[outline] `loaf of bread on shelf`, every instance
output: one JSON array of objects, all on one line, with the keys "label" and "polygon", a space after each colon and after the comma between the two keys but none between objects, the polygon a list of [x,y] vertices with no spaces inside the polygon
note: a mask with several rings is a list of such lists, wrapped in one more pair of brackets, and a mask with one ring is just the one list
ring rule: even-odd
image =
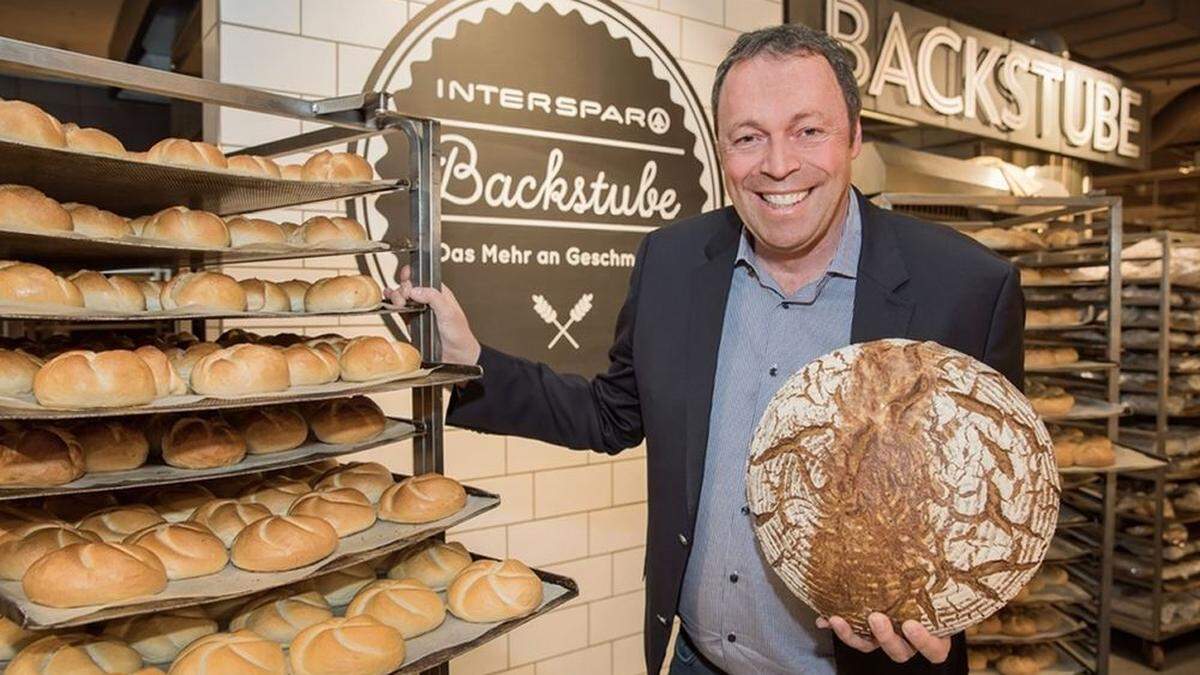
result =
[{"label": "loaf of bread on shelf", "polygon": [[75,607],[109,603],[142,596],[150,596],[161,592],[167,585],[166,571],[161,561],[150,551],[139,546],[108,542],[71,544],[45,555],[31,565],[22,579],[22,586],[26,595],[32,602],[52,607]]},{"label": "loaf of bread on shelf", "polygon": [[228,555],[224,544],[209,528],[197,522],[177,522],[173,523],[161,523],[138,531],[126,538],[124,543],[139,545],[153,552],[164,565],[168,579],[185,579],[213,574],[224,568],[228,562]]},{"label": "loaf of bread on shelf", "polygon": [[31,565],[46,554],[72,544],[95,542],[100,541],[99,537],[93,533],[81,530],[60,521],[43,521],[25,524],[10,531],[0,538],[0,579],[13,580],[20,580]]},{"label": "loaf of bread on shelf", "polygon": [[315,489],[329,489],[349,487],[357,490],[366,496],[372,503],[378,502],[384,491],[393,486],[394,481],[389,469],[383,465],[375,462],[349,462],[329,471],[315,483]]},{"label": "loaf of bread on shelf", "polygon": [[122,641],[108,637],[96,637],[81,631],[46,635],[30,643],[17,654],[4,672],[8,675],[99,675],[107,673],[140,673],[143,665],[142,657],[133,649]]},{"label": "loaf of bread on shelf", "polygon": [[86,469],[81,447],[73,434],[65,429],[52,426],[39,426],[10,431],[0,436],[0,485],[34,487],[54,486],[69,483],[81,477]]},{"label": "loaf of bread on shelf", "polygon": [[385,490],[379,499],[379,517],[389,521],[405,523],[423,523],[436,521],[456,513],[466,505],[467,495],[461,484],[452,479],[436,473],[428,473],[407,478]]},{"label": "loaf of bread on shelf", "polygon": [[73,230],[77,233],[93,237],[112,238],[119,238],[132,235],[133,231],[128,219],[111,212],[89,205],[71,202],[60,205],[70,214]]},{"label": "loaf of bread on shelf", "polygon": [[48,361],[38,372],[34,379],[33,393],[42,406],[83,409],[142,405],[153,401],[158,394],[153,371],[136,353],[126,350],[99,351],[68,351]]},{"label": "loaf of bread on shelf", "polygon": [[250,630],[266,639],[285,645],[290,643],[301,630],[331,618],[334,612],[321,595],[313,591],[307,591],[291,588],[283,588],[263,595],[251,601],[236,613],[229,623],[230,630]]},{"label": "loaf of bread on shelf", "polygon": [[312,491],[298,497],[289,507],[288,514],[312,516],[321,518],[330,524],[341,538],[370,528],[376,521],[376,510],[368,498],[359,490],[348,488],[329,488]]},{"label": "loaf of bread on shelf", "polygon": [[421,354],[415,347],[405,342],[393,341],[379,336],[361,336],[352,339],[347,343],[339,358],[343,380],[357,382],[368,381],[402,375],[419,369],[421,365]]},{"label": "loaf of bread on shelf", "polygon": [[105,419],[85,420],[72,431],[79,444],[87,473],[95,473],[130,470],[140,467],[146,462],[149,452],[149,444],[144,432],[134,424],[119,420]]},{"label": "loaf of bread on shelf", "polygon": [[188,469],[203,469],[227,466],[241,462],[247,452],[246,443],[239,433],[223,420],[215,417],[184,416],[176,419],[162,437],[161,448],[163,461],[172,466]]},{"label": "loaf of bread on shelf", "polygon": [[37,372],[44,363],[41,359],[20,349],[0,349],[0,396],[22,396],[32,393],[33,379]]},{"label": "loaf of bread on shelf", "polygon": [[252,483],[241,491],[239,498],[246,503],[261,504],[275,514],[280,515],[287,514],[293,503],[300,497],[312,491],[311,487],[306,483],[276,474],[256,483]]},{"label": "loaf of bread on shelf", "polygon": [[[322,402],[315,406],[308,415],[308,421],[315,437],[322,442],[332,444],[347,444],[364,442],[379,436],[385,428],[387,421],[381,409],[370,399],[364,396],[356,396],[348,399],[336,399]],[[382,489],[392,482],[389,474],[387,484],[379,488],[380,494]],[[366,490],[361,490],[370,497],[371,493]]]},{"label": "loaf of bread on shelf", "polygon": [[340,358],[345,346],[349,343],[349,339],[339,335],[333,334],[326,334],[307,339],[304,343],[315,348],[324,350]]},{"label": "loaf of bread on shelf", "polygon": [[1074,465],[1092,467],[1103,467],[1112,465],[1115,461],[1115,452],[1112,442],[1106,436],[1095,434],[1085,434],[1082,430],[1071,428],[1054,435],[1052,439],[1060,468]]},{"label": "loaf of bread on shelf", "polygon": [[218,215],[181,206],[174,206],[162,210],[150,216],[142,222],[139,235],[145,238],[167,241],[178,244],[202,247],[230,247],[230,233],[224,221]]},{"label": "loaf of bread on shelf", "polygon": [[1082,239],[1080,232],[1076,230],[1068,228],[1057,228],[1047,231],[1042,235],[1045,242],[1050,249],[1061,249],[1078,247]]},{"label": "loaf of bread on shelf", "polygon": [[339,607],[348,605],[356,594],[368,584],[377,579],[375,572],[369,563],[359,563],[336,571],[320,575],[305,582],[304,587],[320,594],[331,607]]},{"label": "loaf of bread on shelf", "polygon": [[319,385],[337,381],[341,372],[338,358],[325,351],[316,349],[303,344],[295,344],[283,349],[283,354],[287,360],[291,386]]},{"label": "loaf of bread on shelf", "polygon": [[1078,325],[1083,317],[1083,312],[1078,308],[1054,308],[1050,309],[1026,309],[1025,328],[1030,329]]},{"label": "loaf of bread on shelf", "polygon": [[165,311],[186,308],[240,312],[245,311],[247,307],[247,299],[245,291],[232,277],[216,272],[200,271],[202,272],[185,272],[174,277],[163,287],[160,297],[161,306]]},{"label": "loaf of bread on shelf", "polygon": [[1079,352],[1073,347],[1059,347],[1057,348],[1027,348],[1024,353],[1024,364],[1027,369],[1045,368],[1072,364],[1079,360]]},{"label": "loaf of bread on shelf", "polygon": [[473,562],[465,546],[458,542],[429,541],[415,551],[405,551],[387,570],[388,579],[416,579],[426,586],[437,591],[445,590],[457,575]]},{"label": "loaf of bread on shelf", "polygon": [[1058,662],[1059,658],[1058,652],[1051,643],[1041,643],[1029,645],[1020,645],[1013,652],[1032,659],[1043,669],[1051,667]]},{"label": "loaf of bread on shelf", "polygon": [[70,307],[84,307],[83,295],[75,284],[39,265],[12,261],[0,261],[0,304],[17,305],[58,305]]},{"label": "loaf of bread on shelf", "polygon": [[290,312],[290,301],[283,289],[273,282],[259,279],[247,279],[239,282],[246,294],[248,311],[260,312]]},{"label": "loaf of bread on shelf", "polygon": [[1021,610],[1015,610],[1010,608],[1003,611],[1001,616],[1002,632],[1003,634],[1014,637],[1028,637],[1038,633],[1037,625],[1031,615],[1025,611]]},{"label": "loaf of bread on shelf", "polygon": [[66,140],[62,126],[58,120],[35,105],[23,101],[11,100],[0,100],[0,139],[32,145],[61,149],[66,147]]},{"label": "loaf of bread on shelf", "polygon": [[127,153],[123,144],[114,136],[100,129],[95,128],[81,127],[73,123],[67,123],[62,126],[66,143],[66,147],[72,150],[94,154],[124,157]]},{"label": "loaf of bread on shelf", "polygon": [[396,670],[403,664],[406,653],[405,643],[399,631],[367,615],[344,618],[332,618],[301,631],[291,643],[288,654],[292,675],[331,675],[344,672],[349,668],[364,675],[385,675]]},{"label": "loaf of bread on shelf", "polygon": [[228,347],[238,344],[255,344],[262,341],[262,336],[257,333],[245,330],[241,328],[231,328],[222,333],[217,339],[216,342],[224,347]]},{"label": "loaf of bread on shelf", "polygon": [[200,359],[195,365],[191,374],[191,387],[196,393],[222,397],[240,396],[282,391],[291,386],[287,360],[280,350],[272,347],[252,344],[237,344],[212,353]]},{"label": "loaf of bread on shelf", "polygon": [[190,384],[192,370],[197,362],[206,356],[222,349],[221,345],[211,342],[199,342],[189,346],[179,353],[169,355],[172,364],[180,376],[185,382]]},{"label": "loaf of bread on shelf", "polygon": [[303,481],[311,485],[315,484],[322,477],[327,473],[339,465],[336,459],[330,458],[290,467],[284,470],[282,474],[294,479]]},{"label": "loaf of bread on shelf", "polygon": [[287,165],[280,165],[281,177],[287,180],[303,180],[303,164],[289,164]]},{"label": "loaf of bread on shelf", "polygon": [[176,138],[168,138],[158,142],[147,151],[146,160],[153,163],[192,167],[206,169],[219,169],[223,170],[228,168],[228,161],[222,152],[215,146],[208,143]]},{"label": "loaf of bread on shelf", "polygon": [[970,232],[966,233],[982,244],[995,250],[1010,251],[1028,251],[1046,249],[1046,243],[1035,233],[1027,230],[998,228],[986,228]]},{"label": "loaf of bread on shelf", "polygon": [[278,284],[287,295],[289,299],[290,311],[297,313],[305,311],[305,299],[306,293],[311,286],[311,283],[303,280],[295,279]]},{"label": "loaf of bread on shelf", "polygon": [[0,661],[10,661],[23,647],[42,636],[38,633],[24,629],[18,624],[5,617],[0,617]]},{"label": "loaf of bread on shelf", "polygon": [[367,615],[399,631],[404,639],[411,639],[435,629],[443,623],[446,611],[445,606],[438,594],[416,579],[385,579],[372,582],[359,591],[344,612],[347,617]]},{"label": "loaf of bread on shelf", "polygon": [[362,157],[353,153],[342,152],[334,153],[327,150],[318,153],[309,158],[303,165],[301,169],[302,180],[333,182],[356,182],[372,180],[374,173],[370,164]]},{"label": "loaf of bread on shelf", "polygon": [[337,216],[313,216],[302,223],[291,235],[291,241],[296,244],[311,246],[325,245],[324,246],[344,244],[368,240],[365,228],[358,222],[349,218]]},{"label": "loaf of bread on shelf", "polygon": [[232,426],[241,433],[246,443],[248,454],[269,454],[293,449],[303,444],[308,438],[308,424],[295,408],[288,406],[274,406],[253,408],[231,413],[229,417]]},{"label": "loaf of bread on shelf", "polygon": [[240,174],[258,176],[268,178],[281,178],[281,172],[279,166],[271,159],[264,157],[252,155],[235,155],[227,158],[227,167],[230,172]]},{"label": "loaf of bread on shelf", "polygon": [[8,501],[0,504],[0,539],[7,533],[27,524],[47,521],[56,519],[49,512],[30,503]]},{"label": "loaf of bread on shelf", "polygon": [[20,230],[62,232],[73,230],[73,224],[70,213],[57,202],[34,188],[22,185],[2,184],[0,188],[0,227]]},{"label": "loaf of bread on shelf", "polygon": [[483,623],[509,620],[532,613],[541,605],[543,594],[542,581],[525,565],[514,558],[500,561],[479,560],[466,567],[451,584],[447,592],[447,604],[451,613],[465,621]]},{"label": "loaf of bread on shelf", "polygon": [[271,221],[259,218],[252,218],[241,216],[236,216],[226,220],[226,225],[230,235],[232,248],[257,245],[281,245],[287,242],[287,236],[283,228]]},{"label": "loaf of bread on shelf", "polygon": [[274,572],[300,568],[316,562],[332,554],[337,549],[338,537],[332,526],[321,519],[307,516],[290,516],[274,515],[256,521],[245,527],[234,540],[231,546],[231,561],[240,569],[257,572]]},{"label": "loaf of bread on shelf", "polygon": [[147,500],[148,504],[168,522],[180,522],[189,520],[197,508],[215,499],[215,495],[204,484],[192,482],[187,482],[167,485],[151,492]]},{"label": "loaf of bread on shelf", "polygon": [[141,291],[145,300],[146,309],[150,311],[162,311],[161,295],[164,284],[157,280],[144,279],[138,282]]},{"label": "loaf of bread on shelf", "polygon": [[234,539],[246,526],[255,521],[272,515],[269,509],[260,504],[247,503],[234,499],[214,499],[196,508],[190,517],[191,521],[206,525],[227,547],[231,545]]},{"label": "loaf of bread on shelf", "polygon": [[52,518],[75,523],[94,512],[119,505],[112,492],[86,492],[84,493],[67,493],[48,496],[42,500],[41,509]]},{"label": "loaf of bread on shelf", "polygon": [[1065,414],[1074,408],[1075,398],[1062,387],[1046,384],[1036,380],[1026,380],[1025,393],[1034,409],[1039,415],[1048,416],[1056,416]]},{"label": "loaf of bread on shelf", "polygon": [[200,638],[184,648],[171,666],[170,675],[286,675],[288,665],[281,645],[262,637],[249,630],[239,630],[229,633],[217,633]]},{"label": "loaf of bread on shelf", "polygon": [[309,286],[304,299],[304,310],[310,312],[360,311],[376,309],[381,306],[383,294],[378,284],[370,275],[345,275],[321,279]]},{"label": "loaf of bread on shelf", "polygon": [[181,651],[194,641],[218,631],[218,624],[197,608],[182,608],[114,619],[106,623],[102,631],[103,636],[123,641],[139,653],[147,663],[169,663],[177,657]]},{"label": "loaf of bread on shelf", "polygon": [[1036,660],[1029,657],[1017,654],[1009,654],[998,658],[995,665],[996,671],[1003,675],[1035,675],[1041,669]]},{"label": "loaf of bread on shelf", "polygon": [[80,530],[93,533],[103,541],[112,542],[122,542],[130,535],[138,531],[167,521],[157,511],[145,504],[111,506],[92,513],[79,521],[78,526]]}]

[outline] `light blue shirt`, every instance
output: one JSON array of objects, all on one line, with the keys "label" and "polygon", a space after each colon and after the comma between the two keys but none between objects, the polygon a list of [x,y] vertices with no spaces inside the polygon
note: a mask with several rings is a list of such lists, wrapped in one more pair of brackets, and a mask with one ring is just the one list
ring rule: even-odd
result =
[{"label": "light blue shirt", "polygon": [[750,442],[759,420],[770,399],[789,376],[814,359],[849,344],[862,230],[856,195],[851,191],[841,241],[826,273],[788,297],[757,261],[748,232],[744,229],[729,291],[715,379],[704,472],[693,543],[682,587],[679,612],[684,627],[705,657],[728,673],[775,673],[834,674],[831,634],[815,627],[816,614],[795,597],[768,566],[757,544],[746,502],[745,476]]}]

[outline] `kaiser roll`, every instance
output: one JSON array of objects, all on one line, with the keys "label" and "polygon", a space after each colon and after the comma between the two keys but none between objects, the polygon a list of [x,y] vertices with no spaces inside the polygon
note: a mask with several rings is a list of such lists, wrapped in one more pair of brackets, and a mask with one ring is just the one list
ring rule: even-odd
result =
[{"label": "kaiser roll", "polygon": [[39,637],[38,633],[26,630],[14,622],[4,617],[0,617],[0,661],[9,661],[25,646]]},{"label": "kaiser roll", "polygon": [[368,240],[365,228],[359,223],[353,219],[337,216],[313,216],[305,221],[292,234],[290,238],[293,243],[311,246],[344,244]]},{"label": "kaiser roll", "polygon": [[204,272],[185,273],[175,276],[162,289],[160,300],[163,310],[192,307],[212,310],[241,312],[247,309],[247,299],[244,289],[232,278],[221,273],[202,271]]},{"label": "kaiser roll", "polygon": [[152,346],[142,346],[133,351],[151,368],[155,378],[157,396],[161,398],[168,396],[186,394],[188,390],[187,384],[179,375],[164,352],[156,347]]},{"label": "kaiser roll", "polygon": [[139,287],[144,297],[147,310],[152,311],[162,311],[161,295],[164,284],[156,280],[143,280],[139,282]]},{"label": "kaiser roll", "polygon": [[124,276],[116,275],[108,277],[93,271],[81,270],[67,278],[82,292],[85,306],[90,309],[115,312],[130,313],[142,312],[146,310],[144,297],[138,283]]},{"label": "kaiser roll", "polygon": [[59,203],[32,187],[5,184],[0,186],[0,226],[13,229],[43,231],[71,231],[73,227],[71,216]]},{"label": "kaiser roll", "polygon": [[314,155],[305,162],[301,169],[302,180],[333,182],[349,182],[370,181],[373,177],[373,171],[369,163],[363,158],[356,154],[344,152],[335,153],[325,150]]},{"label": "kaiser roll", "polygon": [[347,343],[339,359],[342,371],[342,380],[360,382],[396,376],[418,370],[421,365],[421,356],[418,350],[408,343],[392,341],[378,336],[361,336],[352,339]]},{"label": "kaiser roll", "polygon": [[996,671],[1003,675],[1033,675],[1039,672],[1041,668],[1035,659],[1030,657],[1016,654],[1009,654],[998,659],[995,665]]},{"label": "kaiser roll", "polygon": [[163,523],[143,529],[126,538],[125,543],[140,545],[155,554],[162,562],[169,579],[183,579],[211,575],[223,569],[229,560],[224,543],[204,525],[194,522],[177,522],[173,523]]},{"label": "kaiser roll", "polygon": [[218,623],[197,611],[179,610],[169,610],[164,612],[120,618],[108,622],[104,627],[102,634],[125,642],[140,654],[145,661],[152,663],[168,663],[175,659],[181,651],[194,641],[218,631]]},{"label": "kaiser roll", "polygon": [[196,509],[214,500],[215,496],[207,487],[199,483],[179,483],[165,486],[153,492],[149,500],[150,506],[168,522],[180,522],[190,520]]},{"label": "kaiser roll", "polygon": [[466,567],[451,584],[447,592],[447,604],[451,613],[465,621],[483,623],[509,620],[529,614],[541,605],[543,594],[542,582],[529,568],[518,560],[510,559],[502,561],[479,560]]},{"label": "kaiser roll", "polygon": [[390,471],[384,465],[374,462],[350,462],[330,471],[315,484],[316,489],[354,488],[367,497],[372,503],[377,502],[385,491],[394,485],[394,481]]},{"label": "kaiser roll", "polygon": [[220,217],[204,211],[192,210],[182,206],[173,206],[156,213],[143,223],[140,235],[145,238],[169,241],[177,243],[202,247],[228,247],[230,243],[230,233],[225,223]]},{"label": "kaiser roll", "polygon": [[0,100],[0,139],[53,148],[66,148],[65,134],[58,120],[33,104],[21,101],[9,100]]},{"label": "kaiser roll", "polygon": [[247,629],[269,640],[287,645],[301,630],[333,617],[333,612],[322,596],[313,591],[303,592],[286,588],[265,595],[251,602],[237,612],[229,624],[231,630]]},{"label": "kaiser roll", "polygon": [[212,342],[200,342],[187,347],[183,352],[172,356],[170,360],[182,379],[186,382],[190,382],[192,370],[196,363],[204,357],[208,355],[221,350],[221,346]]},{"label": "kaiser roll", "polygon": [[215,146],[207,143],[175,138],[169,138],[160,141],[150,148],[147,152],[146,160],[154,163],[186,166],[207,169],[226,169],[229,163],[222,152]]},{"label": "kaiser roll", "polygon": [[370,565],[366,563],[359,563],[336,571],[320,575],[311,579],[307,583],[307,587],[320,594],[331,607],[338,607],[348,605],[356,594],[368,584],[376,580],[376,574]]},{"label": "kaiser roll", "polygon": [[135,406],[151,402],[157,397],[156,381],[152,369],[135,352],[124,350],[111,350],[102,352],[82,351],[69,351],[48,361],[35,376],[33,390],[38,402],[44,406],[66,408],[93,408]]},{"label": "kaiser roll", "polygon": [[28,644],[13,660],[4,671],[6,675],[105,675],[109,673],[135,673],[143,666],[142,657],[134,650],[123,642],[81,633],[72,633],[48,635]]},{"label": "kaiser roll", "polygon": [[202,469],[226,466],[238,463],[245,457],[247,450],[244,439],[224,421],[216,418],[180,417],[173,423],[162,439],[162,455],[164,462],[172,466],[188,469]]},{"label": "kaiser roll", "polygon": [[433,590],[445,590],[459,573],[473,562],[465,546],[458,542],[445,543],[434,541],[423,545],[417,552],[406,553],[388,570],[387,577],[394,579],[414,578]]},{"label": "kaiser roll", "polygon": [[239,282],[246,294],[247,300],[247,309],[251,311],[274,312],[290,312],[290,301],[283,289],[273,282],[256,279],[247,279]]},{"label": "kaiser roll", "polygon": [[428,632],[440,626],[445,618],[445,606],[437,593],[415,579],[386,579],[372,582],[358,592],[346,610],[346,617],[367,615],[398,630],[406,640]]},{"label": "kaiser roll", "polygon": [[76,427],[73,432],[80,446],[87,472],[94,473],[130,470],[141,466],[145,463],[149,452],[149,443],[144,433],[132,424],[118,420],[99,419],[87,421]]},{"label": "kaiser roll", "polygon": [[225,221],[230,234],[232,247],[239,247],[255,245],[277,245],[286,243],[287,237],[283,229],[276,223],[264,219],[236,216]]},{"label": "kaiser roll", "polygon": [[377,309],[382,303],[382,291],[374,279],[366,275],[345,275],[325,278],[317,281],[307,290],[304,300],[305,312],[330,312]]},{"label": "kaiser roll", "polygon": [[0,485],[38,487],[62,485],[80,478],[84,473],[86,467],[80,445],[72,433],[55,427],[34,427],[19,431],[9,432],[0,437]]},{"label": "kaiser roll", "polygon": [[192,514],[191,521],[207,525],[212,532],[218,536],[226,547],[230,546],[235,538],[248,524],[271,515],[270,510],[260,504],[246,503],[233,499],[214,499],[198,507]]},{"label": "kaiser roll", "polygon": [[289,648],[289,661],[293,675],[386,675],[398,669],[405,660],[405,643],[399,631],[368,616],[357,616],[346,618],[333,618],[305,629],[296,636]]},{"label": "kaiser roll", "polygon": [[252,522],[238,534],[231,546],[231,561],[241,569],[257,572],[274,572],[300,568],[316,562],[332,554],[337,548],[338,536],[332,527],[322,519],[306,516],[288,516],[275,515]]},{"label": "kaiser roll", "polygon": [[127,153],[123,144],[114,136],[100,129],[80,127],[73,123],[66,123],[63,127],[66,145],[69,149],[83,152],[120,157],[124,157]]},{"label": "kaiser roll", "polygon": [[231,416],[233,426],[241,433],[246,442],[249,454],[269,454],[293,449],[303,444],[307,440],[308,428],[306,421],[295,409],[289,406],[277,406],[246,409]]},{"label": "kaiser roll", "polygon": [[107,542],[72,544],[47,554],[32,564],[22,579],[23,591],[32,602],[53,607],[75,607],[110,603],[161,592],[167,585],[166,571],[160,560],[148,550],[139,546]]},{"label": "kaiser roll", "polygon": [[263,339],[259,334],[245,330],[241,328],[231,328],[222,333],[217,339],[216,342],[224,347],[232,346],[236,344],[251,343],[258,343]]},{"label": "kaiser roll", "polygon": [[290,382],[287,360],[280,350],[271,347],[252,344],[237,344],[205,356],[194,366],[191,376],[192,389],[198,394],[225,397],[257,394],[287,390]]},{"label": "kaiser roll", "polygon": [[280,515],[286,514],[296,499],[312,490],[306,483],[278,475],[274,475],[258,483],[250,485],[242,491],[240,498],[247,503],[260,504],[269,509],[273,514]]},{"label": "kaiser roll", "polygon": [[42,502],[42,508],[46,514],[54,518],[70,522],[76,522],[96,511],[119,505],[112,492],[86,492],[84,493],[70,493],[47,496]]},{"label": "kaiser roll", "polygon": [[90,532],[98,536],[103,542],[122,542],[131,534],[148,527],[166,522],[164,518],[150,507],[143,504],[119,505],[96,511],[79,521],[78,527],[81,531]]},{"label": "kaiser roll", "polygon": [[92,533],[80,530],[61,522],[47,522],[30,523],[16,528],[0,537],[0,578],[10,580],[20,580],[31,565],[46,554],[72,544],[94,542],[99,541],[99,537]]},{"label": "kaiser roll", "polygon": [[287,661],[282,648],[279,644],[265,639],[249,630],[239,630],[231,633],[218,633],[201,638],[192,643],[181,652],[172,665],[168,675],[287,675]]},{"label": "kaiser roll", "polygon": [[388,488],[379,499],[379,517],[391,521],[405,523],[424,523],[439,520],[458,512],[466,505],[467,497],[464,488],[456,481],[434,472],[408,478]]},{"label": "kaiser roll", "polygon": [[333,526],[339,537],[344,537],[369,528],[376,522],[375,508],[364,494],[353,488],[332,488],[314,491],[301,496],[294,501],[288,511],[288,515],[307,515],[321,518]]},{"label": "kaiser roll", "polygon": [[31,393],[32,389],[34,376],[43,364],[42,360],[21,350],[0,349],[0,396],[21,396]]},{"label": "kaiser roll", "polygon": [[284,470],[284,474],[294,479],[301,480],[311,485],[315,483],[329,471],[338,467],[339,465],[336,459],[330,458],[325,459],[305,464],[293,466]]},{"label": "kaiser roll", "polygon": [[91,237],[119,238],[132,235],[133,231],[128,219],[111,212],[89,205],[71,202],[62,204],[63,208],[69,213],[74,231]]},{"label": "kaiser roll", "polygon": [[315,349],[303,344],[296,344],[283,349],[283,354],[287,360],[291,386],[298,386],[326,384],[337,380],[340,374],[340,368],[338,359],[327,352]]},{"label": "kaiser roll", "polygon": [[240,174],[258,176],[269,178],[281,178],[281,172],[279,166],[272,160],[265,157],[250,155],[237,155],[227,158],[228,168],[231,172]]},{"label": "kaiser roll", "polygon": [[294,164],[280,166],[281,173],[281,177],[287,180],[302,180],[302,165]]},{"label": "kaiser roll", "polygon": [[289,301],[291,311],[297,313],[305,311],[305,296],[307,291],[311,286],[310,282],[297,279],[279,283],[280,288],[287,294]]},{"label": "kaiser roll", "polygon": [[84,307],[84,301],[80,290],[71,282],[38,265],[8,261],[0,261],[0,303],[60,305],[74,307]]}]

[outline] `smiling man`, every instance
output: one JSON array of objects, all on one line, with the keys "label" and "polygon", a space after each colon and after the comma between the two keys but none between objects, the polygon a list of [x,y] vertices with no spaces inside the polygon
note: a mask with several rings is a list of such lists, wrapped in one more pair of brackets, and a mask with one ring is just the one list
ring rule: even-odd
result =
[{"label": "smiling man", "polygon": [[670,673],[940,673],[967,673],[963,638],[935,638],[914,621],[895,629],[883,613],[871,616],[872,638],[854,635],[839,617],[819,617],[790,594],[768,566],[754,538],[744,485],[749,442],[765,406],[788,376],[810,361],[847,344],[891,337],[933,340],[990,364],[1019,385],[1022,380],[1023,297],[1013,265],[948,228],[892,214],[871,205],[850,186],[851,164],[861,147],[860,104],[850,56],[825,33],[789,24],[741,35],[718,70],[712,99],[725,181],[733,206],[676,222],[649,234],[641,244],[624,307],[618,318],[608,371],[586,380],[479,345],[450,289],[413,288],[405,271],[393,299],[430,303],[436,315],[446,361],[483,365],[484,378],[454,392],[448,423],[483,431],[536,438],[553,444],[614,454],[646,440],[649,490],[646,578],[645,651],[648,672],[657,673],[664,659],[674,617],[682,619]]}]

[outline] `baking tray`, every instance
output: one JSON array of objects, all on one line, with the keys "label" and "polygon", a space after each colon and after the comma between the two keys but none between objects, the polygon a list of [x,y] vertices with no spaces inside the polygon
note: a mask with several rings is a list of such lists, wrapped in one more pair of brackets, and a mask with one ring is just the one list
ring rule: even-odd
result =
[{"label": "baking tray", "polygon": [[434,370],[423,377],[391,380],[375,384],[334,383],[342,386],[335,389],[323,389],[319,387],[296,388],[276,394],[230,399],[205,398],[182,404],[79,410],[61,410],[32,407],[20,407],[0,405],[0,419],[44,421],[49,420],[70,420],[74,419],[232,409],[331,399],[396,391],[421,387],[449,385],[476,379],[482,375],[482,369],[477,366],[425,363],[422,368]]},{"label": "baking tray", "polygon": [[[427,524],[405,525],[380,520],[369,529],[340,539],[337,551],[329,558],[299,569],[281,572],[258,573],[239,570],[229,563],[225,569],[213,575],[169,582],[166,591],[150,598],[133,598],[106,606],[93,606],[63,609],[47,607],[32,603],[25,597],[20,581],[0,581],[0,613],[29,630],[53,629],[84,625],[98,621],[166,610],[251,594],[284,586],[382,556],[418,543],[499,506],[500,496],[464,484],[468,497],[467,505],[454,515]],[[393,477],[398,481],[407,477],[397,474]]]},{"label": "baking tray", "polygon": [[1061,365],[1037,367],[1025,367],[1025,373],[1030,374],[1074,373],[1113,370],[1117,368],[1117,364],[1105,361],[1089,360],[1081,360],[1073,363]]},{"label": "baking tray", "polygon": [[1067,324],[1046,325],[1034,326],[1026,324],[1024,329],[1028,332],[1049,332],[1070,330],[1074,330],[1091,326],[1097,317],[1094,305],[1088,305],[1082,308],[1081,317],[1078,321]]},{"label": "baking tray", "polygon": [[130,217],[147,215],[171,206],[180,205],[226,215],[282,208],[299,204],[346,199],[357,196],[410,187],[408,179],[340,183],[285,180],[235,174],[230,172],[164,165],[61,149],[54,149],[0,140],[0,182],[35,187],[58,201],[89,204]]},{"label": "baking tray", "polygon": [[1010,645],[1039,643],[1061,638],[1081,630],[1085,627],[1084,623],[1054,608],[1048,608],[1057,615],[1059,622],[1054,628],[1034,635],[1021,637],[998,634],[979,634],[968,636],[967,640],[969,644],[980,645]]},{"label": "baking tray", "polygon": [[1065,584],[1047,585],[1041,590],[1019,601],[1013,600],[1009,602],[1009,606],[1023,606],[1049,604],[1066,604],[1090,602],[1092,598],[1087,590],[1069,581]]},{"label": "baking tray", "polygon": [[1057,415],[1046,415],[1041,418],[1046,422],[1098,419],[1107,418],[1122,415],[1126,410],[1126,405],[1119,403],[1115,403],[1084,397],[1076,397],[1075,404],[1071,410],[1063,414]]},{"label": "baking tray", "polygon": [[[1060,651],[1058,662],[1046,668],[1042,668],[1037,671],[1038,675],[1076,675],[1087,671],[1088,670],[1069,656]],[[980,675],[1000,675],[999,671],[992,667],[982,669],[974,669],[968,672]],[[972,644],[969,639],[968,644]]]},{"label": "baking tray", "polygon": [[1024,253],[1013,256],[1011,261],[1021,267],[1032,268],[1083,266],[1090,266],[1107,263],[1109,258],[1109,249],[1105,247],[1080,247],[1071,249],[1039,251]]},{"label": "baking tray", "polygon": [[133,470],[87,474],[72,483],[50,487],[38,487],[0,488],[0,501],[57,495],[116,490],[213,479],[281,469],[320,461],[324,459],[367,450],[391,443],[410,439],[419,434],[412,421],[390,418],[380,435],[366,442],[335,445],[312,441],[292,450],[268,454],[248,455],[240,463],[230,466],[195,470],[178,468],[163,464],[148,464]]},{"label": "baking tray", "polygon": [[64,312],[60,309],[47,308],[34,311],[23,311],[13,306],[0,306],[0,320],[26,320],[30,321],[76,323],[115,323],[201,319],[293,319],[324,316],[361,316],[395,314],[408,315],[420,313],[425,310],[425,306],[417,305],[400,307],[385,303],[379,309],[314,312],[239,312],[183,308],[167,311],[150,311],[135,313],[121,313],[81,308],[68,308],[76,311]]},{"label": "baking tray", "polygon": [[1115,462],[1111,465],[1103,467],[1091,467],[1073,466],[1059,469],[1060,474],[1080,474],[1117,473],[1148,470],[1156,469],[1165,466],[1165,462],[1150,457],[1136,450],[1119,445],[1114,445]]},{"label": "baking tray", "polygon": [[1077,544],[1067,541],[1059,536],[1057,536],[1052,539],[1045,556],[1044,561],[1049,563],[1070,562],[1081,558],[1087,555],[1087,550]]}]

